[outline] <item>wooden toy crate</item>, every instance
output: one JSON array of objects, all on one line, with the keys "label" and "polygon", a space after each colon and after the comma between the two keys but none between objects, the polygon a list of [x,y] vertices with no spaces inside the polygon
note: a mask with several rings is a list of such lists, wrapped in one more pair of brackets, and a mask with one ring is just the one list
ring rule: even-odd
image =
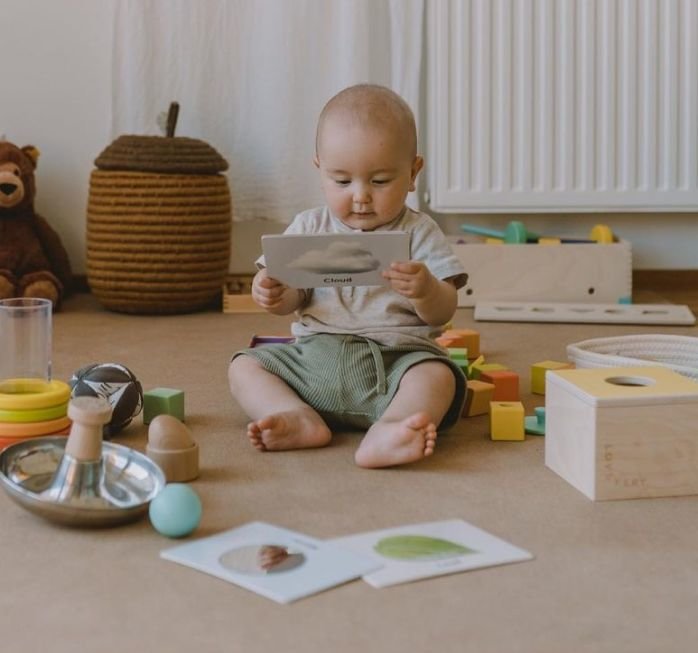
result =
[{"label": "wooden toy crate", "polygon": [[632,295],[632,257],[630,244],[626,241],[609,244],[563,244],[555,245],[525,244],[491,244],[464,242],[462,237],[452,237],[450,241],[453,250],[462,263],[469,277],[466,286],[458,291],[458,307],[473,307],[478,300],[567,302],[616,303],[629,300]]},{"label": "wooden toy crate", "polygon": [[228,275],[225,280],[223,287],[222,302],[222,309],[224,313],[261,313],[265,311],[253,301],[251,294],[251,290],[253,275]]}]

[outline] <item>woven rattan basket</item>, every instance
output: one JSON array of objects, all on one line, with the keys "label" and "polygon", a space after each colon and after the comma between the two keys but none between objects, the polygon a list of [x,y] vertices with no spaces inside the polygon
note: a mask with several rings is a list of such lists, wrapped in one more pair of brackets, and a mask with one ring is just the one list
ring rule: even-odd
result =
[{"label": "woven rattan basket", "polygon": [[220,295],[229,265],[231,222],[231,200],[227,179],[220,173],[227,169],[227,163],[212,147],[201,141],[187,138],[147,136],[120,136],[95,159],[96,169],[91,173],[87,217],[87,277],[92,292],[107,309],[128,313],[157,314],[192,312],[210,306]]}]

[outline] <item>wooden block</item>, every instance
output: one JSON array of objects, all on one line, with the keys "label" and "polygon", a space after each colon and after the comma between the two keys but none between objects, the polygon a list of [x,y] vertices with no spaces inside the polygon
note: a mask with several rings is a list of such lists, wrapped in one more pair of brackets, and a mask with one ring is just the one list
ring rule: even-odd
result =
[{"label": "wooden block", "polygon": [[668,368],[660,367],[629,367],[625,368],[597,368],[551,371],[546,375],[545,464],[592,500],[606,500],[698,494],[698,452],[695,431],[698,420],[698,384]]},{"label": "wooden block", "polygon": [[473,379],[479,379],[483,372],[500,371],[504,371],[508,369],[505,365],[500,364],[496,363],[477,363],[477,362],[471,366],[471,374]]},{"label": "wooden block", "polygon": [[521,441],[525,439],[524,422],[524,405],[520,402],[504,402],[494,401],[490,403],[490,436],[492,440],[507,441]]},{"label": "wooden block", "polygon": [[456,348],[448,348],[448,352],[449,358],[458,364],[459,366],[467,368],[468,362],[467,353],[467,349],[460,347]]},{"label": "wooden block", "polygon": [[535,407],[535,414],[531,416],[526,416],[524,421],[525,433],[535,435],[545,435],[545,407]]},{"label": "wooden block", "polygon": [[488,413],[494,390],[493,384],[477,380],[470,380],[467,384],[467,391],[462,417],[471,417]]},{"label": "wooden block", "polygon": [[469,359],[475,359],[480,356],[480,336],[479,332],[471,329],[448,329],[439,337],[450,340],[451,344],[446,347],[460,347],[467,348]]},{"label": "wooden block", "polygon": [[479,380],[489,383],[494,385],[493,401],[500,401],[515,402],[520,400],[519,385],[519,375],[511,370],[487,370],[480,373]]},{"label": "wooden block", "polygon": [[543,395],[545,394],[545,379],[547,371],[552,370],[556,370],[569,369],[575,367],[572,363],[549,360],[545,360],[532,365],[531,370],[531,393]]},{"label": "wooden block", "polygon": [[441,335],[435,338],[435,342],[441,346],[447,349],[459,347],[461,342],[458,338]]},{"label": "wooden block", "polygon": [[185,417],[184,410],[184,391],[170,388],[158,387],[143,393],[143,423],[147,425],[157,416],[163,414],[171,415],[183,422]]}]

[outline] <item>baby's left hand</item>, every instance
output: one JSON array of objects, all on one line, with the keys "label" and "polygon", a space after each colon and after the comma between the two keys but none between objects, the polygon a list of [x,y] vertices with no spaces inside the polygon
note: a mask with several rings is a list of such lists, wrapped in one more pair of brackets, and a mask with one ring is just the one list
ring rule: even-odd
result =
[{"label": "baby's left hand", "polygon": [[424,263],[413,261],[395,262],[391,263],[390,268],[382,272],[382,276],[390,281],[391,288],[396,292],[403,296],[414,300],[418,300],[427,296],[436,280]]}]

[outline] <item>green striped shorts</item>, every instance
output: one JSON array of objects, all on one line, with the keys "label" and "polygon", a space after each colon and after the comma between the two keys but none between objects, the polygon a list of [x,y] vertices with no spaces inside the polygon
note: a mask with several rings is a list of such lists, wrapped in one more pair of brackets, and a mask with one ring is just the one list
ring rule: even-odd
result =
[{"label": "green striped shorts", "polygon": [[402,376],[414,365],[429,360],[441,361],[452,369],[456,382],[456,389],[453,401],[438,429],[446,429],[453,425],[461,415],[466,393],[466,379],[461,369],[445,355],[407,345],[390,347],[380,345],[366,338],[351,335],[331,334],[317,334],[300,338],[294,343],[274,343],[238,351],[233,357],[243,354],[253,357],[268,371],[284,380],[304,402],[313,408],[330,424],[338,424],[358,428],[367,428],[382,416],[397,391]]}]

